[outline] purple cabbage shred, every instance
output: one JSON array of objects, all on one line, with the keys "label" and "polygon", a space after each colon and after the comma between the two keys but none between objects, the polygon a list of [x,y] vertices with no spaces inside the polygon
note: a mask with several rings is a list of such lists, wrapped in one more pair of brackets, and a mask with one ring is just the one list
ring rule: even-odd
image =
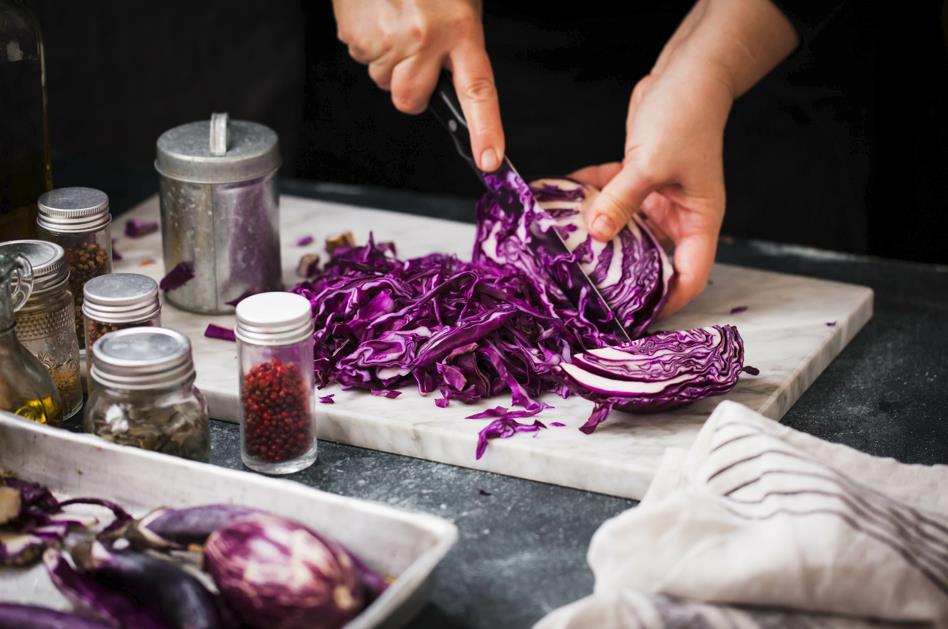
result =
[{"label": "purple cabbage shred", "polygon": [[159,287],[164,291],[170,291],[179,288],[195,277],[193,263],[186,261],[182,261],[173,267],[159,282]]},{"label": "purple cabbage shred", "polygon": [[234,342],[236,339],[234,331],[235,330],[213,324],[208,324],[204,332],[204,336],[208,338]]},{"label": "purple cabbage shred", "polygon": [[140,238],[149,235],[158,231],[160,224],[156,221],[150,221],[133,218],[126,220],[124,232],[125,236],[131,238]]}]

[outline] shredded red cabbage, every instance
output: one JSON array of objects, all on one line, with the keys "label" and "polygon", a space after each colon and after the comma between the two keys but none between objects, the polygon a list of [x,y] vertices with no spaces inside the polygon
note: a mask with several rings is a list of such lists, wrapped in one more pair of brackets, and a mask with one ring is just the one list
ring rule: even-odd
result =
[{"label": "shredded red cabbage", "polygon": [[[721,358],[731,362],[715,377],[703,377],[696,362],[691,386],[680,385],[673,396],[656,396],[634,403],[582,387],[559,369],[585,348],[609,348],[621,342],[612,333],[600,331],[587,315],[589,298],[585,293],[578,304],[571,303],[560,287],[568,278],[564,266],[577,260],[597,286],[632,338],[641,337],[665,304],[672,272],[667,256],[645,223],[634,218],[611,243],[599,243],[587,235],[582,212],[596,190],[569,179],[547,179],[531,183],[529,192],[513,180],[486,177],[492,191],[477,203],[477,229],[471,262],[438,253],[406,260],[398,259],[393,243],[375,242],[371,234],[366,245],[339,244],[324,268],[291,290],[310,300],[315,324],[314,376],[319,387],[333,383],[385,395],[413,382],[421,394],[441,393],[434,403],[442,409],[455,399],[467,404],[508,392],[516,412],[500,405],[471,418],[495,418],[478,436],[478,459],[490,439],[546,428],[540,421],[524,425],[515,419],[533,416],[545,408],[536,398],[551,390],[566,398],[576,391],[599,403],[584,430],[589,432],[614,406],[628,410],[656,410],[722,392],[730,381],[721,374],[741,371],[742,353]],[[572,254],[556,254],[529,246],[531,235],[547,229],[558,229]]]},{"label": "shredded red cabbage", "polygon": [[479,432],[476,450],[476,459],[481,459],[488,445],[489,440],[497,438],[509,438],[520,432],[531,432],[535,433],[547,427],[537,419],[531,424],[517,422],[517,419],[502,417],[493,421],[487,426]]},{"label": "shredded red cabbage", "polygon": [[124,232],[125,236],[132,238],[140,238],[158,231],[160,224],[156,221],[149,221],[131,218],[127,220],[125,224],[125,228]]},{"label": "shredded red cabbage", "polygon": [[186,261],[182,261],[173,267],[159,282],[159,287],[164,291],[170,291],[179,288],[195,277],[193,263]]},{"label": "shredded red cabbage", "polygon": [[204,332],[204,336],[207,338],[229,341],[233,342],[236,341],[234,330],[214,324],[208,324]]},{"label": "shredded red cabbage", "polygon": [[323,404],[334,404],[334,394],[330,394],[323,396],[319,396],[319,402]]},{"label": "shredded red cabbage", "polygon": [[305,235],[296,239],[294,243],[295,247],[304,247],[309,245],[314,242],[314,237],[311,235]]}]

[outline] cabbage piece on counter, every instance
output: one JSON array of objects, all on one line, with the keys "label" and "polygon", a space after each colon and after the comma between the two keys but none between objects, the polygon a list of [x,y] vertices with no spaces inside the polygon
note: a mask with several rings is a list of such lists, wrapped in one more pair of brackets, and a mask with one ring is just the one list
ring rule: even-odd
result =
[{"label": "cabbage piece on counter", "polygon": [[714,325],[690,330],[660,332],[623,346],[595,349],[575,355],[570,363],[562,363],[554,373],[570,390],[596,403],[594,411],[580,431],[592,433],[613,408],[632,413],[656,412],[681,406],[711,396],[724,394],[733,389],[743,368],[744,353],[743,342],[738,330],[733,325]]}]

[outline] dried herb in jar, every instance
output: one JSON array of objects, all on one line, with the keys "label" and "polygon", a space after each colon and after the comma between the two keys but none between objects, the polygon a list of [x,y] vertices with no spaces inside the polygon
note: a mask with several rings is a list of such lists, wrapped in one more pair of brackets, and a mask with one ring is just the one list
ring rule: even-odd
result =
[{"label": "dried herb in jar", "polygon": [[274,358],[251,368],[244,376],[242,391],[242,402],[244,410],[244,424],[246,451],[252,456],[266,462],[281,462],[299,457],[306,453],[313,443],[311,413],[306,379],[297,365]]}]

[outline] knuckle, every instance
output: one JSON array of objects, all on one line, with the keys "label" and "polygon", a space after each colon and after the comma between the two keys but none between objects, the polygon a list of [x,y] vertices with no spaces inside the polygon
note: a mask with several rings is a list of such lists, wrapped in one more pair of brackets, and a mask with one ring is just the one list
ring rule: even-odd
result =
[{"label": "knuckle", "polygon": [[463,94],[469,100],[474,102],[481,103],[489,101],[496,97],[496,89],[494,83],[490,78],[484,77],[480,77],[469,80],[463,85]]},{"label": "knuckle", "polygon": [[417,47],[421,47],[428,43],[431,37],[432,33],[431,25],[427,18],[421,15],[417,15],[408,23],[406,33],[408,40]]}]

